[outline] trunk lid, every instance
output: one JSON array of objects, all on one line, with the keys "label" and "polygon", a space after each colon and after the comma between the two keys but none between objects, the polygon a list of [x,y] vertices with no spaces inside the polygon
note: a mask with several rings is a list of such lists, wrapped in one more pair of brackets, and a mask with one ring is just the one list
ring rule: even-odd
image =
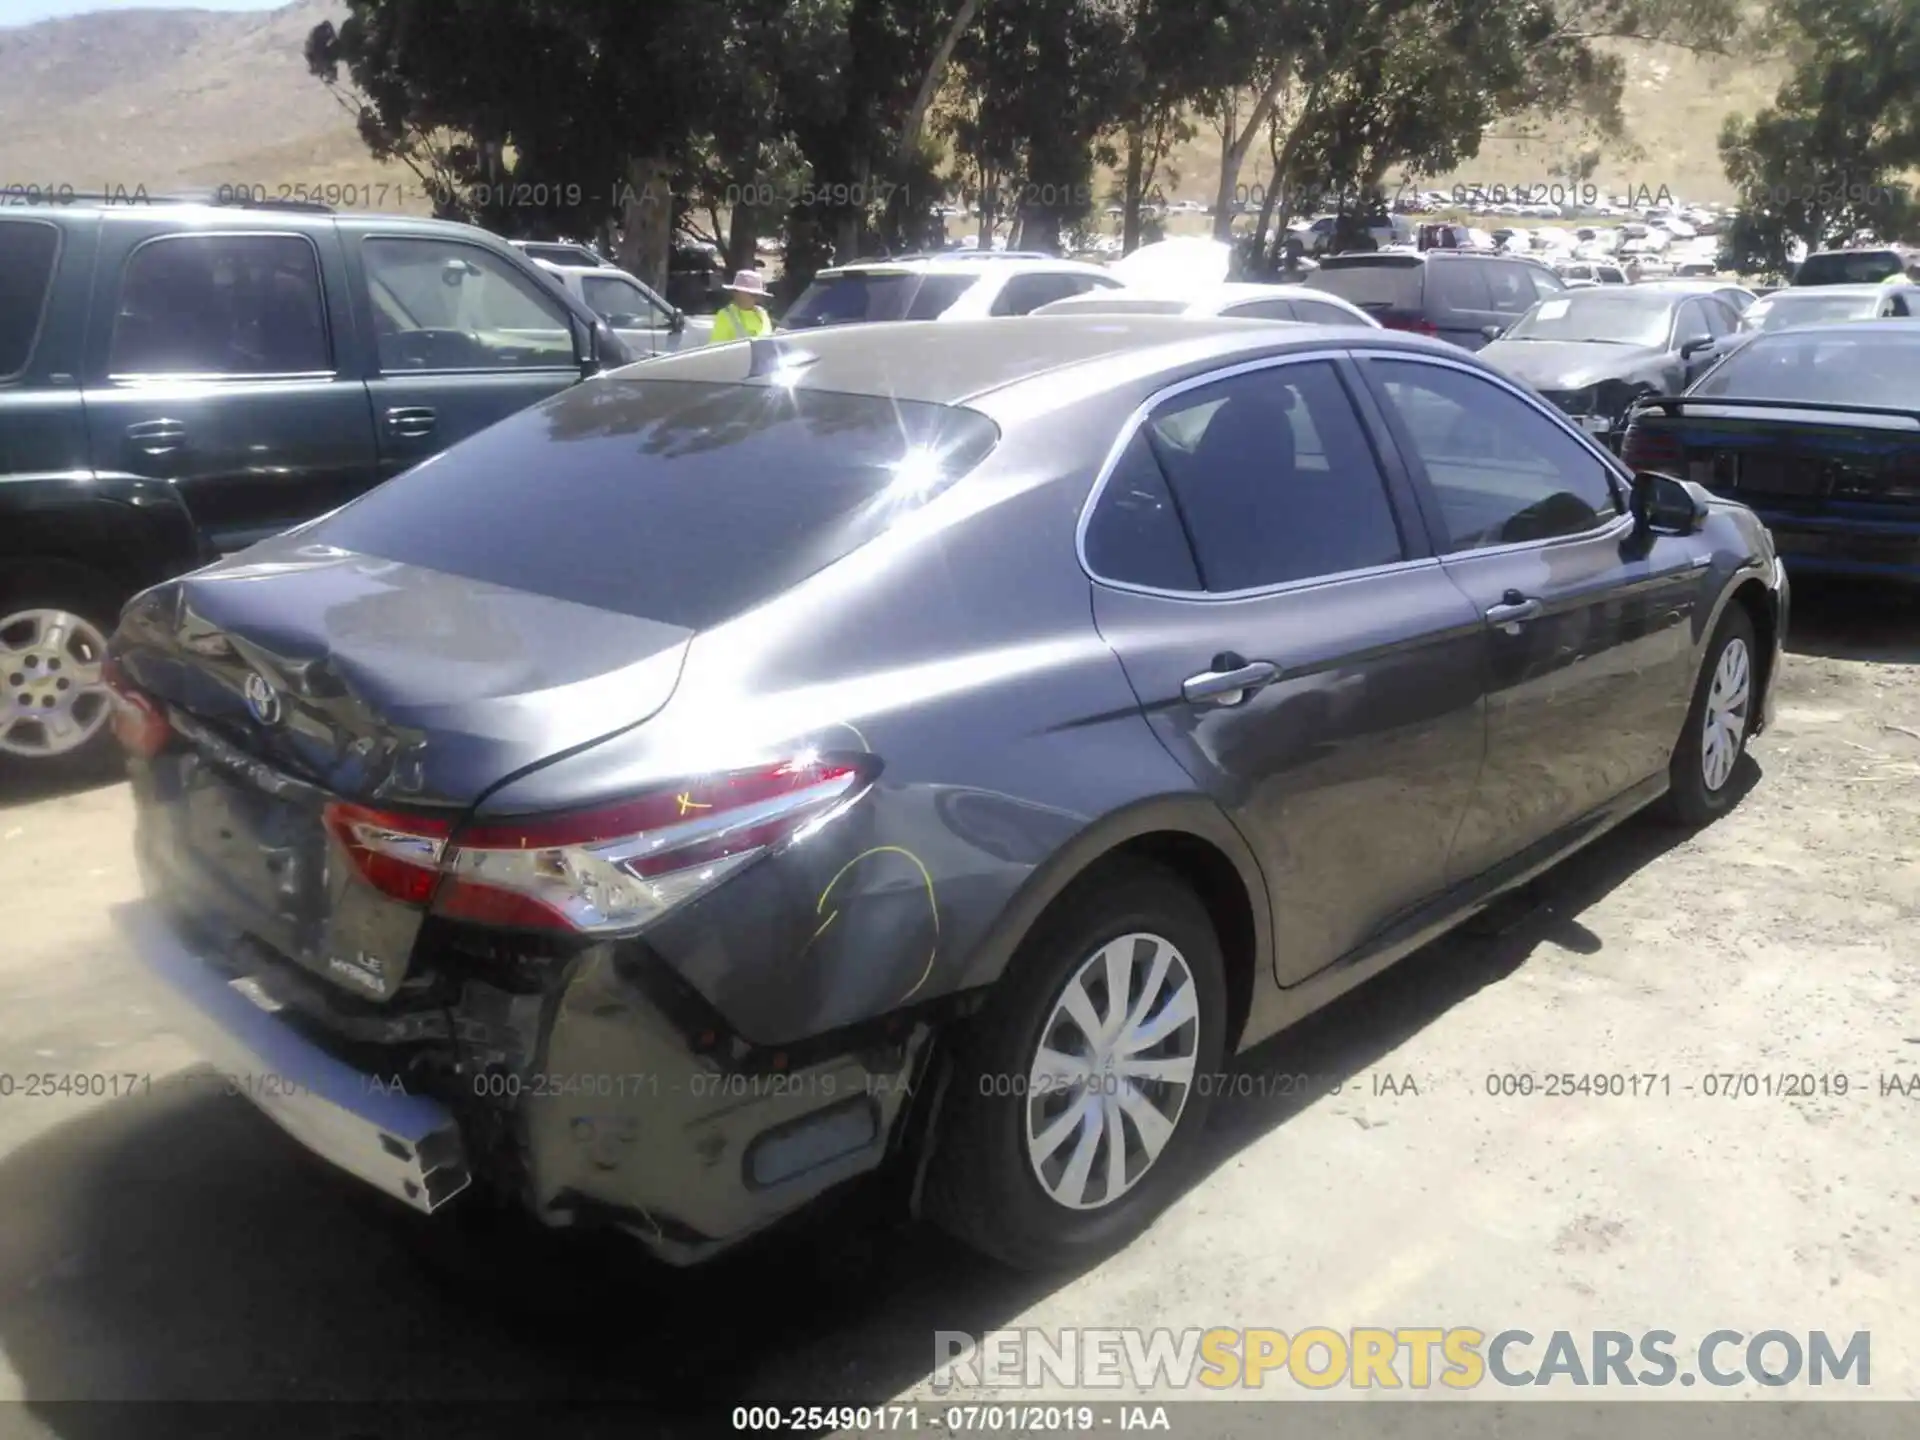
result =
[{"label": "trunk lid", "polygon": [[375,1000],[392,999],[404,981],[424,912],[365,883],[328,813],[342,801],[419,816],[446,829],[487,790],[532,765],[648,719],[671,698],[691,630],[412,566],[299,542],[293,535],[148,591],[127,611],[112,650],[126,681],[168,708],[176,739],[162,753],[134,765],[139,850],[149,889],[227,939],[263,945],[341,987]]},{"label": "trunk lid", "polygon": [[1781,515],[1851,514],[1861,518],[1910,518],[1920,510],[1920,418],[1903,411],[1784,401],[1706,399],[1663,402],[1637,413],[1629,426],[1621,457],[1636,468],[1659,469],[1699,483],[1718,494]]}]

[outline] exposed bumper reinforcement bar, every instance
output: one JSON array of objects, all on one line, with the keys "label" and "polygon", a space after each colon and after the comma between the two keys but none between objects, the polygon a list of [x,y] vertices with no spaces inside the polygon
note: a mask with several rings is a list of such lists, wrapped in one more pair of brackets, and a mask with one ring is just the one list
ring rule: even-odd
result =
[{"label": "exposed bumper reinforcement bar", "polygon": [[422,1096],[385,1091],[367,1074],[331,1056],[251,998],[192,949],[151,903],[117,906],[111,914],[142,969],[159,981],[177,1002],[170,1017],[182,1034],[254,1104],[309,1150],[417,1210],[432,1213],[467,1187],[471,1177],[457,1123],[444,1105]]}]

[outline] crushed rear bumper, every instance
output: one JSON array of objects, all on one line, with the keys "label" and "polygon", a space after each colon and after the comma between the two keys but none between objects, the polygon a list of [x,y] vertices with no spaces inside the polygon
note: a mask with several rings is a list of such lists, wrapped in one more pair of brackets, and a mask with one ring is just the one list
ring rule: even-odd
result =
[{"label": "crushed rear bumper", "polygon": [[457,1123],[448,1108],[426,1096],[391,1091],[366,1074],[327,1053],[277,1016],[263,992],[226,976],[193,948],[152,904],[138,903],[115,908],[112,918],[142,970],[155,981],[175,1027],[245,1096],[307,1149],[415,1209],[430,1214],[469,1186],[471,1174]]}]

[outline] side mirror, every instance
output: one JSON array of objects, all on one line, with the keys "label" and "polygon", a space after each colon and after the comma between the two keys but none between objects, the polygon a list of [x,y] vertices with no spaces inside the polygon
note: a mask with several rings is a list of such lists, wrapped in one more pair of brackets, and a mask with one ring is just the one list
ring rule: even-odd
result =
[{"label": "side mirror", "polygon": [[1710,512],[1711,494],[1699,485],[1658,472],[1640,471],[1635,474],[1630,494],[1631,511],[1637,528],[1645,534],[1683,536],[1697,533],[1705,527]]},{"label": "side mirror", "polygon": [[1481,333],[1488,342],[1497,340],[1504,334],[1507,327],[1496,324],[1488,324],[1482,328]]},{"label": "side mirror", "polygon": [[1689,359],[1713,347],[1716,342],[1711,338],[1701,337],[1684,342],[1680,348],[1679,354],[1684,359]]},{"label": "side mirror", "polygon": [[684,311],[677,308],[673,311],[667,326],[668,333],[678,334],[684,332],[687,326],[687,317]]}]

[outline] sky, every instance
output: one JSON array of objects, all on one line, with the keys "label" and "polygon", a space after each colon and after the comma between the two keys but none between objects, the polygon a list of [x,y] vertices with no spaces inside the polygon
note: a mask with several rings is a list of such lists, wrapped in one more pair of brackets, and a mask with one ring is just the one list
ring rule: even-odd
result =
[{"label": "sky", "polygon": [[236,11],[274,9],[287,0],[0,0],[0,27],[23,25],[50,18],[107,10],[128,9],[184,8]]}]

